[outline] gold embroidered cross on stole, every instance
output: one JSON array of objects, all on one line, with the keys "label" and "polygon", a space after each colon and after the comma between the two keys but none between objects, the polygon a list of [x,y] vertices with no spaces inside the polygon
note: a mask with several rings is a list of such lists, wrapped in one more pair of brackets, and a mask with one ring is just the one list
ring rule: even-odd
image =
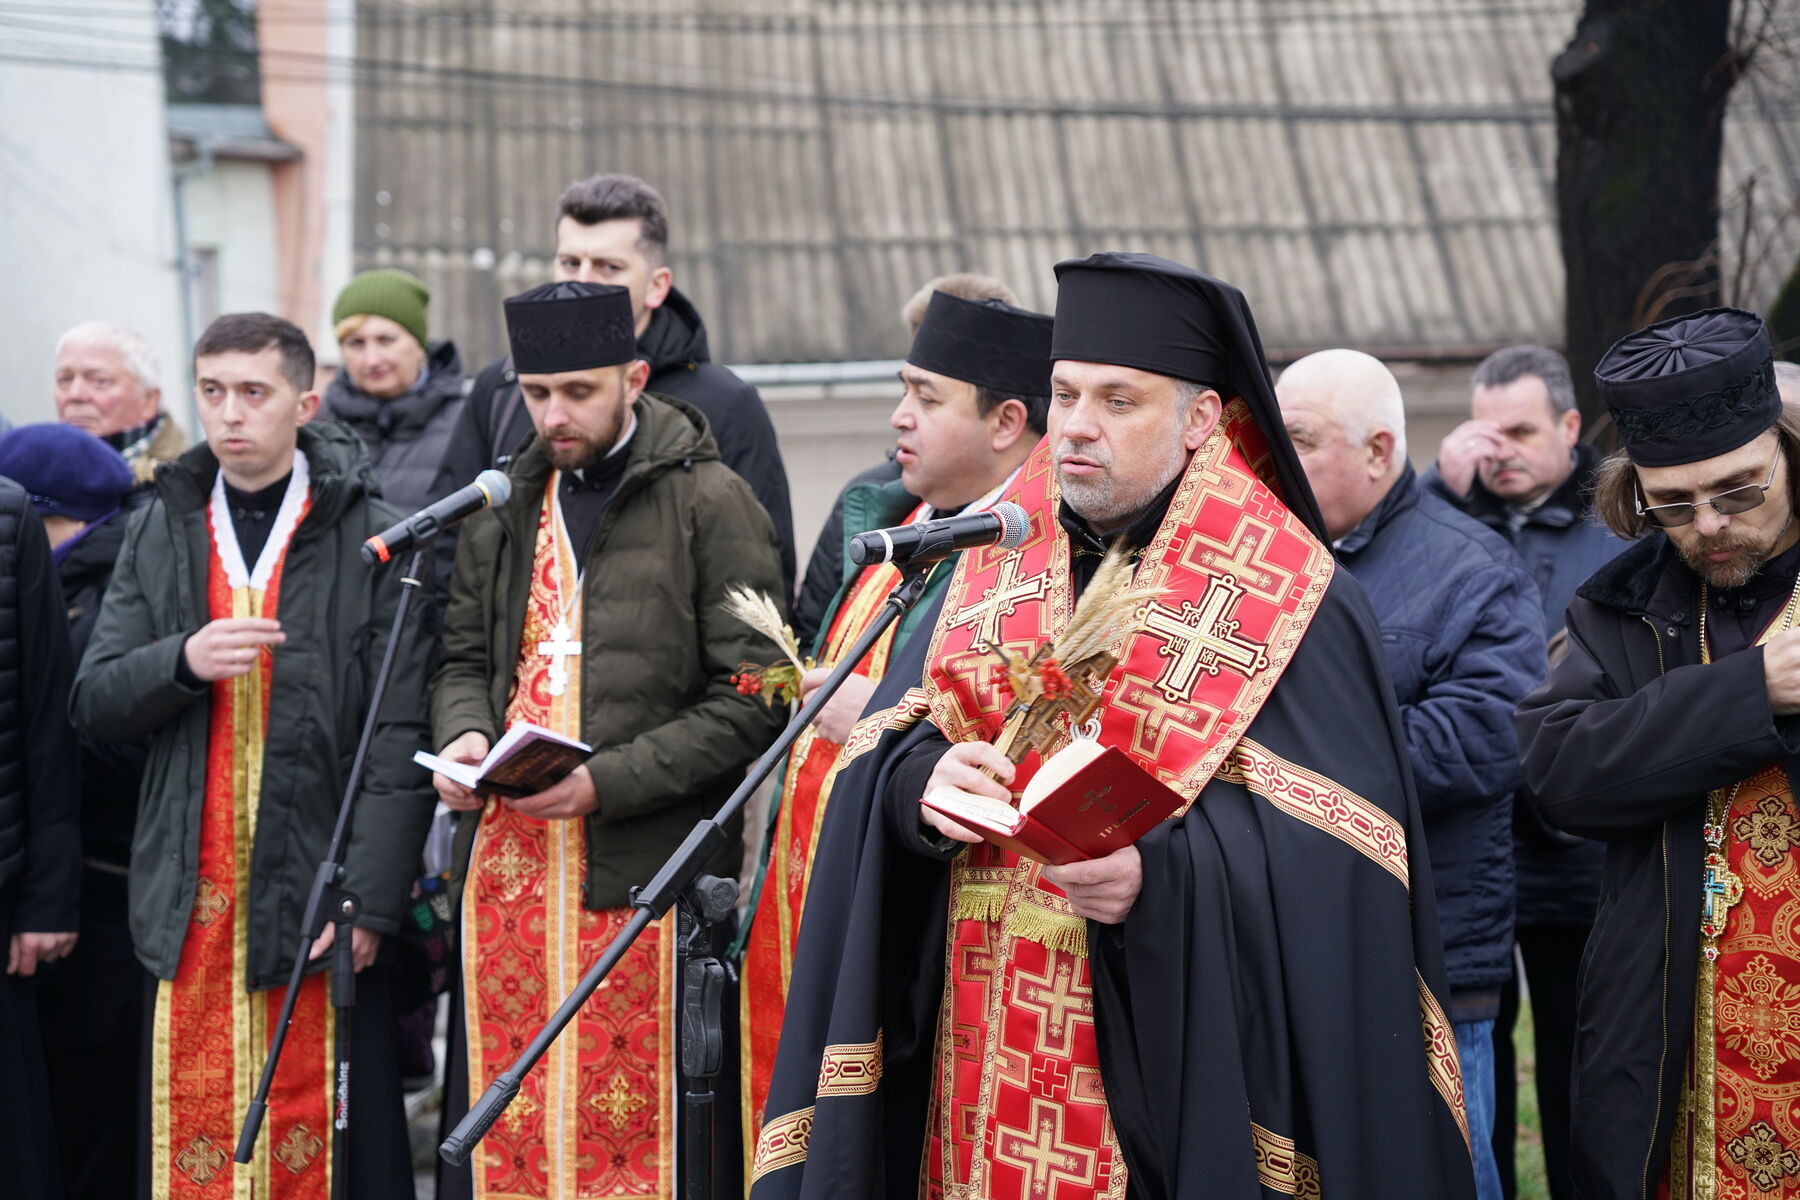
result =
[{"label": "gold embroidered cross on stole", "polygon": [[537,654],[553,658],[549,671],[549,690],[552,697],[565,694],[570,677],[569,658],[582,654],[582,642],[574,639],[566,619],[558,622],[552,631],[550,639],[538,643]]}]

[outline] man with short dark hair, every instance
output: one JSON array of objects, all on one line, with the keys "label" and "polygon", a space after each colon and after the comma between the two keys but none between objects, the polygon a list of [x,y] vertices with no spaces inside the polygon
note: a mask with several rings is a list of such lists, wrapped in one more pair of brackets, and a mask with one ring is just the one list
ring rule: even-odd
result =
[{"label": "man with short dark hair", "polygon": [[1661,322],[1624,337],[1603,355],[1594,376],[1624,448],[1601,464],[1594,507],[1619,536],[1640,539],[1580,586],[1568,609],[1568,651],[1516,714],[1527,795],[1553,829],[1605,841],[1605,879],[1581,971],[1575,1043],[1570,1172],[1578,1195],[1590,1199],[1794,1196],[1800,1181],[1800,1135],[1793,1124],[1800,1087],[1800,945],[1791,923],[1800,906],[1800,820],[1792,783],[1800,744],[1800,531],[1794,517],[1800,422],[1777,394],[1767,329],[1752,312],[1715,308]]},{"label": "man with short dark hair", "polygon": [[[844,518],[836,546],[838,590],[826,610],[813,654],[819,665],[802,678],[802,699],[808,698],[874,620],[901,573],[891,565],[859,567],[849,557],[849,537],[866,530],[986,509],[995,503],[1044,434],[1051,364],[1049,354],[1052,318],[995,300],[977,302],[933,291],[899,377],[903,394],[889,421],[897,433],[898,480],[852,486],[843,493]],[[753,1147],[769,1079],[813,858],[812,848],[832,794],[833,764],[898,645],[921,629],[929,632],[956,562],[954,554],[932,566],[927,588],[911,611],[878,642],[796,742],[783,767],[746,919],[752,920],[743,958],[744,1119],[747,1145]]]},{"label": "man with short dark hair", "polygon": [[[285,988],[303,906],[330,839],[401,589],[400,571],[369,569],[358,555],[363,541],[402,516],[380,500],[356,435],[331,422],[308,423],[318,407],[312,350],[296,325],[268,314],[232,314],[213,321],[195,347],[196,400],[206,441],[157,474],[154,501],[132,521],[71,696],[76,725],[95,739],[151,742],[130,867],[130,922],[138,957],[156,978],[149,1070],[151,1200],[194,1194],[222,1175],[269,1199],[322,1196],[329,1187],[333,1017],[322,974],[305,980],[252,1163],[230,1165],[245,1098],[256,1085]],[[412,1188],[393,1028],[391,967],[376,964],[384,934],[396,932],[432,808],[428,777],[410,759],[427,741],[423,698],[430,649],[423,622],[415,622],[396,649],[396,671],[373,739],[348,841],[345,887],[361,901],[352,936],[356,971],[348,1160],[330,1166],[347,1172],[350,1195],[401,1196]],[[313,953],[322,958],[336,935],[329,924]]]},{"label": "man with short dark hair", "polygon": [[[1548,346],[1518,345],[1495,351],[1474,371],[1470,418],[1444,438],[1435,464],[1422,477],[1427,488],[1504,537],[1524,561],[1540,593],[1546,635],[1558,642],[1570,599],[1579,585],[1622,550],[1625,544],[1592,518],[1588,501],[1600,455],[1580,439],[1581,423],[1567,361]],[[1575,1029],[1575,983],[1598,897],[1604,852],[1602,844],[1553,831],[1526,804],[1515,807],[1513,839],[1517,887],[1515,934],[1529,987],[1546,1174],[1553,1200],[1567,1200],[1574,1195],[1568,1172],[1569,1074]],[[1513,1196],[1517,1086],[1511,1036],[1523,996],[1517,971],[1506,983],[1494,1038],[1496,1081],[1494,1151],[1504,1193]]]},{"label": "man with short dark hair", "polygon": [[[888,484],[902,476],[895,449],[886,458],[853,476],[838,495],[818,535],[804,576],[797,590],[793,608],[793,626],[803,645],[811,644],[842,581],[846,499],[853,489]],[[977,302],[994,301],[1017,308],[1020,302],[1014,290],[995,277],[975,272],[961,272],[935,277],[915,292],[903,305],[900,314],[910,340],[916,336],[934,297],[940,293],[958,299]]]},{"label": "man with short dark hair", "polygon": [[[688,402],[706,418],[722,462],[743,477],[769,515],[780,546],[783,578],[791,594],[796,565],[788,482],[773,426],[757,390],[711,359],[706,328],[694,304],[676,287],[668,260],[669,222],[663,197],[645,181],[626,174],[601,174],[570,185],[559,201],[553,279],[622,286],[630,296],[640,358],[651,366],[645,390]],[[478,374],[437,479],[439,495],[465,484],[486,467],[504,468],[532,430],[510,354]]]}]

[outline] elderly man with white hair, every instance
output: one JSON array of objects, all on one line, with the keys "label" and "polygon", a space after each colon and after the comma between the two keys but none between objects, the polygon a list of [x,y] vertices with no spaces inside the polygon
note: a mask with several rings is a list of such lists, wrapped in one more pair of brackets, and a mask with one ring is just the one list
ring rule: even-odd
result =
[{"label": "elderly man with white hair", "polygon": [[148,502],[156,466],[173,461],[188,448],[188,440],[178,424],[161,410],[160,374],[157,359],[147,340],[138,332],[109,322],[91,321],[74,326],[63,334],[56,346],[55,399],[58,420],[85,430],[117,449],[134,472],[133,508]]},{"label": "elderly man with white hair", "polygon": [[1479,1200],[1499,1200],[1502,1191],[1491,1144],[1494,1115],[1493,1030],[1502,986],[1512,971],[1513,917],[1512,796],[1521,781],[1512,710],[1545,673],[1543,621],[1537,591],[1522,562],[1504,540],[1423,487],[1407,459],[1402,391],[1390,370],[1368,354],[1340,349],[1313,354],[1289,366],[1275,385],[1283,420],[1309,479],[1340,561],[1362,583],[1377,616],[1419,795],[1451,988],[1451,1017],[1461,1057]]}]

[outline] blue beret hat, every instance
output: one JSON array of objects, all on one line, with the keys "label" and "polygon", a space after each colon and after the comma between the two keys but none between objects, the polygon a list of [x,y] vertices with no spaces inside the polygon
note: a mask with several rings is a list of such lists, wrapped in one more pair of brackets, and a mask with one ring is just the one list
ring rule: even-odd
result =
[{"label": "blue beret hat", "polygon": [[19,426],[0,435],[0,473],[23,486],[40,515],[63,516],[89,523],[120,509],[133,487],[132,473],[123,457],[110,445],[74,426],[54,422]]}]

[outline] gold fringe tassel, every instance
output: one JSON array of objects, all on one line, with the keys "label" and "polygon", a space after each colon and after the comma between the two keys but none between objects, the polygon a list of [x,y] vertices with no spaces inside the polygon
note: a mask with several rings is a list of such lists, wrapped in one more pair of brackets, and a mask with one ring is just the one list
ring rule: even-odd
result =
[{"label": "gold fringe tassel", "polygon": [[1081,958],[1088,957],[1087,921],[1083,918],[1051,912],[1035,905],[1021,904],[1007,915],[1003,927],[1003,933],[1008,936],[1035,942],[1053,950],[1059,950]]},{"label": "gold fringe tassel", "polygon": [[972,920],[990,922],[998,920],[1003,910],[1007,891],[1006,884],[977,883],[960,885],[955,889],[950,906],[950,917],[951,921]]}]

